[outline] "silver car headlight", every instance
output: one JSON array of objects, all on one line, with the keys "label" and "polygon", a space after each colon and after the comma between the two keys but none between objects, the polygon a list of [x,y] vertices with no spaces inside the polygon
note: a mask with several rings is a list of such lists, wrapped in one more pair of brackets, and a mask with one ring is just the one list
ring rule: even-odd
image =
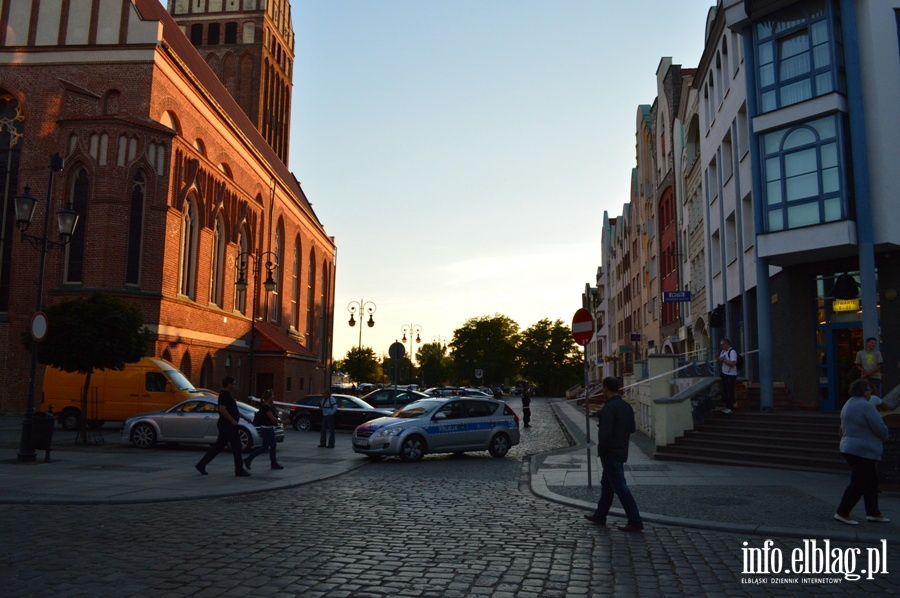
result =
[{"label": "silver car headlight", "polygon": [[401,428],[389,428],[387,429],[381,430],[375,433],[372,437],[373,441],[375,439],[383,438],[385,439],[400,435],[404,430]]}]

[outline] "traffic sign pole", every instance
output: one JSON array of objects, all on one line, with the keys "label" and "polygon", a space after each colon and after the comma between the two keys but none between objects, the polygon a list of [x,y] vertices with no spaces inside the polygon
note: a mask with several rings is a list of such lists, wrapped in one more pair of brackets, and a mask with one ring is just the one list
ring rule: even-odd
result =
[{"label": "traffic sign pole", "polygon": [[589,372],[589,366],[587,354],[587,345],[593,337],[594,333],[594,320],[592,315],[587,309],[581,308],[576,311],[572,323],[573,339],[583,347],[584,375],[584,389],[585,397],[584,401],[585,411],[585,424],[587,447],[586,446],[587,461],[588,489],[592,488],[591,457],[590,418],[590,399],[588,394]]}]

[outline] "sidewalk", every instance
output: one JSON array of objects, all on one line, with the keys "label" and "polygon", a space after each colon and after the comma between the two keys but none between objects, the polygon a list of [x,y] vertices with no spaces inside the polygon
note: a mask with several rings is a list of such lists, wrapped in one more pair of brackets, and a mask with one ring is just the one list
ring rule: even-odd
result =
[{"label": "sidewalk", "polygon": [[[348,431],[339,431],[335,449],[318,448],[318,433],[286,430],[286,441],[279,444],[278,455],[284,470],[270,471],[266,454],[256,458],[250,478],[234,478],[230,454],[223,453],[208,466],[209,476],[200,476],[193,467],[208,447],[187,445],[143,450],[120,444],[119,428],[108,426],[101,431],[106,444],[88,447],[75,444],[75,433],[55,429],[50,462],[44,462],[45,451],[38,451],[36,463],[21,463],[16,460],[22,419],[0,416],[0,503],[49,504],[141,503],[227,497],[293,487],[337,476],[367,464],[368,460],[352,451]],[[861,502],[853,513],[862,523],[853,527],[835,522],[831,517],[850,476],[757,468],[731,467],[652,460],[653,441],[634,433],[625,475],[646,522],[767,536],[841,539],[849,541],[900,541],[900,493],[881,493],[880,505],[884,514],[894,520],[889,524],[866,523]],[[599,492],[600,466],[593,447],[586,444],[585,417],[575,404],[558,399],[536,399],[531,406],[541,420],[556,418],[574,444],[570,447],[530,457],[531,490],[540,497],[579,509],[576,516],[594,509]],[[509,396],[510,405],[519,410],[520,399]],[[611,515],[624,515],[615,502]],[[596,434],[596,420],[591,420],[591,438]],[[591,484],[588,488],[588,462],[591,470]]]}]

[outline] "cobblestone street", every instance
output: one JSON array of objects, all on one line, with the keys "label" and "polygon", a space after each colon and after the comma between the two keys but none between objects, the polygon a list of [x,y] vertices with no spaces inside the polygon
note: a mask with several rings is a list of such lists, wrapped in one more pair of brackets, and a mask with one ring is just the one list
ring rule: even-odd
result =
[{"label": "cobblestone street", "polygon": [[[697,529],[650,525],[640,535],[586,524],[583,511],[539,499],[529,491],[525,458],[537,447],[544,449],[567,443],[548,409],[540,400],[535,407],[535,425],[511,457],[497,460],[479,453],[457,457],[432,455],[413,465],[393,459],[367,465],[344,476],[291,489],[226,498],[137,505],[0,505],[5,562],[0,577],[3,597],[244,596],[438,596],[555,597],[586,596],[891,595],[896,592],[895,574],[833,584],[751,585],[742,581],[742,542],[760,546],[763,539]],[[787,554],[800,542],[776,540],[773,547]],[[889,571],[896,572],[897,557],[890,553]]]}]

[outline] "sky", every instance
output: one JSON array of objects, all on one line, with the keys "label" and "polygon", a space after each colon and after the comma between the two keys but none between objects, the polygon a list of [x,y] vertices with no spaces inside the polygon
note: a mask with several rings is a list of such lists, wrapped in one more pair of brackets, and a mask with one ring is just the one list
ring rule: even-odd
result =
[{"label": "sky", "polygon": [[[639,104],[652,104],[656,96],[656,69],[664,55],[686,68],[695,68],[702,54],[706,17],[715,0],[291,0],[295,43],[289,168],[299,180],[322,224],[337,243],[334,357],[339,360],[360,343],[380,356],[403,336],[403,327],[421,329],[421,343],[452,341],[453,332],[471,318],[503,314],[525,329],[545,318],[570,324],[586,285],[596,283],[604,211],[615,218],[629,200],[631,171],[635,164],[635,122]],[[374,303],[374,327],[348,326],[350,302]]]}]

